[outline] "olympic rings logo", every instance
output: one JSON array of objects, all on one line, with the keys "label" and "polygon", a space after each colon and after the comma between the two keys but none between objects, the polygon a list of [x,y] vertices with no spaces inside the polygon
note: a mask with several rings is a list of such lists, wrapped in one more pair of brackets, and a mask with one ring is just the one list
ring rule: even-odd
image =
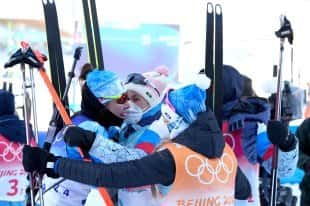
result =
[{"label": "olympic rings logo", "polygon": [[0,141],[0,157],[6,162],[12,162],[16,160],[20,161],[21,163],[22,159],[22,151],[23,145],[22,145],[18,143],[8,142]]},{"label": "olympic rings logo", "polygon": [[232,134],[228,133],[223,133],[223,138],[224,136],[225,142],[227,142],[229,144],[233,151],[234,149],[235,151],[236,142],[235,144],[235,139]]},{"label": "olympic rings logo", "polygon": [[197,177],[200,183],[203,184],[211,184],[216,180],[221,183],[226,184],[224,183],[228,183],[230,176],[233,172],[234,168],[234,161],[232,157],[226,153],[224,153],[221,158],[215,160],[217,161],[215,165],[213,164],[215,163],[209,163],[209,159],[207,158],[203,158],[195,154],[190,155],[186,158],[185,163],[185,169],[188,174],[193,177]]}]

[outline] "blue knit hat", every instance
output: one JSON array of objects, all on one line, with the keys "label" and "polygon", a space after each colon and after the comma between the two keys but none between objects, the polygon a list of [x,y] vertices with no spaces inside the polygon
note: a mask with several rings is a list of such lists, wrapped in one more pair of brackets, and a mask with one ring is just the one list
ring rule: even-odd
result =
[{"label": "blue knit hat", "polygon": [[7,115],[14,114],[15,112],[15,104],[14,95],[11,93],[5,90],[0,89],[0,115]]},{"label": "blue knit hat", "polygon": [[206,110],[205,102],[206,98],[206,94],[205,90],[203,90],[195,84],[192,84],[176,90],[169,91],[168,95],[168,99],[169,101],[175,109],[178,115],[182,116],[186,122],[187,123],[189,124],[196,120],[197,116],[197,114]]},{"label": "blue knit hat", "polygon": [[95,69],[88,74],[86,79],[86,83],[88,87],[95,97],[99,98],[112,97],[121,96],[125,91],[117,74],[111,71]]}]

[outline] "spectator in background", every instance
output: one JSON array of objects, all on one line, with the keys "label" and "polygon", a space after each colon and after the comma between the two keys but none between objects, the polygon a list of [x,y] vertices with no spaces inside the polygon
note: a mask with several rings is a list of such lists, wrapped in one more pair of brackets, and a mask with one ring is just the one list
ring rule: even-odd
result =
[{"label": "spectator in background", "polygon": [[279,177],[285,177],[293,175],[297,165],[297,158],[296,153],[298,149],[296,138],[291,134],[289,134],[286,126],[277,121],[273,121],[269,122],[270,118],[270,107],[266,99],[257,97],[252,87],[251,79],[242,75],[232,66],[224,65],[223,72],[223,83],[224,87],[223,102],[223,114],[224,120],[223,131],[226,142],[232,146],[237,157],[239,166],[251,183],[252,197],[247,200],[237,200],[235,204],[239,206],[246,205],[251,205],[256,206],[260,205],[259,194],[259,165],[263,166],[270,174],[273,149],[273,143],[280,147],[278,171]]}]

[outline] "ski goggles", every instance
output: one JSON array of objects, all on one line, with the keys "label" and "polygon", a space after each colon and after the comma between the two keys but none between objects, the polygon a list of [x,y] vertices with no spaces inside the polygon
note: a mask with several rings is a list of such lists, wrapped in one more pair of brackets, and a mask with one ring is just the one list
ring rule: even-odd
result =
[{"label": "ski goggles", "polygon": [[160,94],[156,87],[145,77],[142,74],[138,73],[132,73],[128,75],[124,83],[125,85],[131,83],[132,83],[145,86],[149,85],[150,86],[155,90],[159,97],[160,95]]},{"label": "ski goggles", "polygon": [[119,104],[125,104],[129,99],[127,94],[125,93],[124,93],[121,95],[110,96],[100,97],[99,100],[102,104],[104,104],[112,100],[116,100],[116,103]]}]

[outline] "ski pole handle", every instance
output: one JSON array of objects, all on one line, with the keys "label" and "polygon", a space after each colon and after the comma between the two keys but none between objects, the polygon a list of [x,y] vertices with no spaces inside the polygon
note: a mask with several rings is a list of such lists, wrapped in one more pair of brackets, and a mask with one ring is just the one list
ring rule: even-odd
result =
[{"label": "ski pole handle", "polygon": [[81,54],[83,47],[77,47],[74,54],[74,59],[79,60],[81,56]]}]

